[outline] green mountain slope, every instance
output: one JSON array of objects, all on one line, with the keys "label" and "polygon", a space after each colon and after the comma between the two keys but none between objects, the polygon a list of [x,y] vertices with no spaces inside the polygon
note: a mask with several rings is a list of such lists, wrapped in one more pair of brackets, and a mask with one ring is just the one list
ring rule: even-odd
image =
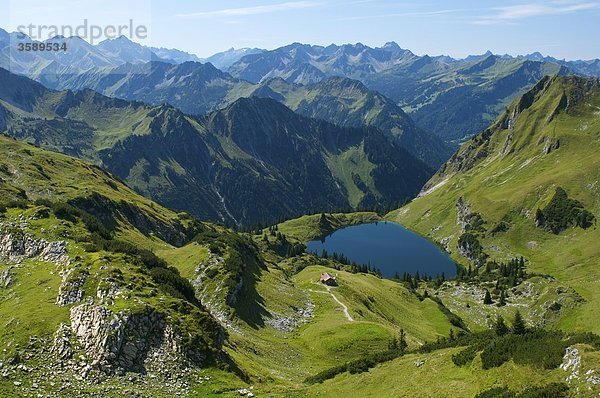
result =
[{"label": "green mountain slope", "polygon": [[[93,390],[92,383],[78,382],[75,376],[96,380],[123,375],[125,371],[158,372],[157,384],[165,388],[162,372],[167,368],[180,373],[183,362],[199,368],[229,362],[221,349],[226,333],[195,297],[191,284],[149,250],[156,248],[171,250],[187,242],[205,226],[185,215],[172,212],[132,192],[128,187],[100,169],[78,160],[50,152],[0,136],[0,279],[0,320],[3,325],[0,335],[0,367],[4,376],[0,388],[3,396],[20,396],[36,386],[47,394],[81,395],[84,389]],[[96,386],[96,393],[106,394],[110,388]],[[170,391],[183,387],[185,383],[177,382]]]},{"label": "green mountain slope", "polygon": [[444,57],[418,56],[392,42],[380,48],[371,48],[362,44],[324,47],[304,45],[296,43],[277,49],[243,57],[228,69],[233,76],[253,82],[264,82],[274,78],[281,78],[290,83],[301,84],[313,84],[333,76],[342,76],[359,80],[369,88],[378,92],[391,99],[408,113],[420,127],[437,135],[447,142],[457,144],[487,127],[505,108],[510,102],[530,88],[545,75],[566,74],[573,70],[584,71],[572,63],[573,69],[550,60],[534,60],[497,56],[489,53],[460,60]]},{"label": "green mountain slope", "polygon": [[[518,100],[488,129],[465,144],[426,185],[420,196],[407,206],[392,213],[388,216],[444,245],[458,261],[480,265],[490,260],[505,260],[523,255],[528,261],[527,270],[548,275],[571,287],[585,300],[582,304],[561,312],[557,326],[567,330],[585,330],[600,331],[595,309],[600,304],[597,286],[599,253],[597,243],[600,236],[596,225],[579,227],[572,206],[563,199],[553,199],[558,188],[562,188],[570,199],[576,200],[597,219],[600,215],[600,194],[598,190],[600,166],[597,154],[600,143],[600,82],[596,78],[545,78]],[[545,210],[551,201],[554,205],[553,215],[566,223],[566,230],[557,234],[543,226],[536,215],[539,209]]]},{"label": "green mountain slope", "polygon": [[67,75],[49,87],[75,90],[92,89],[105,95],[128,100],[135,100],[157,105],[168,103],[190,115],[203,115],[223,108],[243,97],[255,96],[276,99],[303,116],[321,119],[341,126],[358,127],[372,126],[397,139],[400,145],[416,157],[435,168],[439,167],[451,154],[448,148],[437,137],[418,128],[410,118],[392,101],[375,92],[369,90],[357,81],[343,78],[331,78],[308,87],[287,83],[282,79],[277,79],[260,84],[254,84],[235,78],[211,65],[191,62],[175,65],[157,62],[140,65],[125,65],[113,68],[92,69],[82,74],[74,76]]},{"label": "green mountain slope", "polygon": [[[317,372],[385,348],[402,327],[411,347],[445,334],[452,326],[432,300],[421,301],[402,284],[367,275],[351,273],[340,263],[302,254],[290,258],[279,254],[281,245],[300,244],[295,236],[245,235],[196,221],[185,213],[176,213],[138,195],[103,170],[81,161],[0,136],[0,320],[4,326],[0,333],[0,394],[9,397],[35,392],[50,395],[82,396],[92,394],[111,397],[135,394],[164,397],[179,394],[194,396],[236,396],[238,388],[256,385],[256,392],[284,394],[303,386],[303,379]],[[321,272],[338,272],[341,287],[330,292],[316,282]],[[378,216],[371,214],[327,216],[337,226]],[[345,315],[339,302],[345,304],[350,320]]]},{"label": "green mountain slope", "polygon": [[451,149],[435,136],[419,128],[404,111],[391,100],[374,91],[370,90],[358,81],[340,77],[331,77],[309,86],[292,85],[281,79],[273,79],[261,84],[251,95],[256,96],[271,98],[279,101],[298,113],[308,117],[325,120],[338,125],[352,127],[371,126],[376,128],[397,140],[400,146],[433,168],[439,167],[451,154]]},{"label": "green mountain slope", "polygon": [[106,97],[90,90],[77,92],[48,90],[39,84],[5,71],[0,71],[3,88],[0,92],[0,125],[12,136],[55,150],[96,162],[125,181],[137,191],[169,207],[189,211],[201,218],[241,224],[272,222],[282,218],[328,209],[335,210],[392,206],[414,196],[431,174],[431,169],[402,148],[388,136],[376,129],[340,127],[298,115],[276,101],[258,98],[240,99],[225,109],[201,118],[188,116],[170,106],[153,106]]},{"label": "green mountain slope", "polygon": [[[319,210],[370,207],[402,200],[418,190],[419,185],[427,178],[428,168],[398,147],[377,130],[341,128],[327,123],[303,118],[273,100],[253,98],[239,100],[227,108],[201,119],[191,119],[172,109],[157,114],[151,128],[152,133],[145,136],[132,136],[110,150],[101,152],[102,161],[110,170],[123,177],[135,188],[175,208],[187,208],[200,216],[207,203],[198,199],[208,195],[217,196],[216,203],[222,203],[226,211],[222,215],[242,223],[256,223]],[[183,148],[175,150],[182,143],[186,143]]]},{"label": "green mountain slope", "polygon": [[[248,393],[286,397],[322,395],[329,397],[351,394],[370,396],[450,396],[456,387],[473,393],[502,384],[521,391],[527,385],[562,381],[567,373],[557,369],[545,370],[511,362],[490,370],[482,370],[477,358],[472,366],[460,367],[451,363],[458,347],[419,353],[420,345],[465,333],[436,297],[417,294],[407,284],[361,273],[330,259],[320,259],[299,251],[305,241],[347,224],[380,219],[375,213],[312,215],[251,234],[239,234],[169,210],[140,196],[96,166],[0,136],[0,319],[4,326],[0,333],[0,394],[8,397],[34,394],[75,396],[96,395],[111,397],[134,395],[165,397],[176,395],[195,397],[219,396],[232,397]],[[306,378],[353,361],[359,364],[376,354],[389,353],[390,342],[403,332],[411,354],[404,356],[393,350],[391,359],[367,372],[361,368],[318,384],[305,383]],[[593,368],[600,358],[588,344],[578,344],[582,373]],[[339,286],[328,288],[317,282],[323,272],[335,273]],[[395,380],[400,375],[408,380],[401,392],[381,380]]]}]

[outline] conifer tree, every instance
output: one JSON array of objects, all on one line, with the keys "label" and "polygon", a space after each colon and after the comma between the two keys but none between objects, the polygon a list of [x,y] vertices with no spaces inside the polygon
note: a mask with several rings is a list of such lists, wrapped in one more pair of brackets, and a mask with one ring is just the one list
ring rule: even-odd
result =
[{"label": "conifer tree", "polygon": [[515,316],[513,324],[513,333],[517,335],[521,335],[525,334],[527,329],[526,328],[525,322],[520,312],[521,311],[517,311],[515,315]]},{"label": "conifer tree", "polygon": [[494,326],[495,331],[496,335],[501,336],[508,334],[510,331],[504,320],[502,316],[498,315],[496,322]]},{"label": "conifer tree", "polygon": [[504,291],[502,291],[500,297],[499,304],[497,305],[501,306],[505,306],[506,304],[505,298],[505,294]]},{"label": "conifer tree", "polygon": [[493,303],[489,290],[486,289],[485,294],[485,296],[483,302],[484,304],[488,305]]},{"label": "conifer tree", "polygon": [[406,335],[405,334],[404,329],[401,329],[398,343],[398,347],[402,354],[403,354],[408,346],[406,339]]}]

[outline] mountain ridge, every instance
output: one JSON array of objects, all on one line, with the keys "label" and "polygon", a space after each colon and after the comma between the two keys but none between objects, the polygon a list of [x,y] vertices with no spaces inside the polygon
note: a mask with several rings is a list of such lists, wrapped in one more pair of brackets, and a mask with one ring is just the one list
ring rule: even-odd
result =
[{"label": "mountain ridge", "polygon": [[[531,272],[544,275],[548,274],[573,288],[585,300],[561,318],[556,326],[597,332],[600,327],[590,316],[598,304],[598,296],[592,282],[597,275],[598,246],[592,243],[598,239],[598,227],[567,222],[568,227],[558,233],[547,229],[540,223],[538,213],[552,202],[556,192],[561,192],[596,219],[600,216],[600,206],[597,185],[600,168],[595,154],[600,143],[598,134],[600,101],[600,79],[568,76],[545,78],[511,105],[489,128],[464,144],[425,186],[419,197],[403,208],[391,213],[389,217],[443,245],[457,261],[464,261],[474,267],[482,267],[481,262],[521,256],[529,259]],[[556,216],[568,217],[560,213]]]},{"label": "mountain ridge", "polygon": [[[192,117],[169,105],[150,106],[142,103],[110,98],[89,90],[79,92],[47,90],[37,83],[30,81],[32,87],[41,90],[25,108],[14,107],[0,100],[0,109],[7,109],[2,121],[10,135],[31,141],[48,148],[94,161],[120,177],[139,192],[177,209],[185,209],[204,219],[251,224],[327,209],[342,209],[387,206],[401,202],[416,194],[433,171],[377,129],[341,127],[322,121],[305,118],[276,101],[257,98],[242,98],[222,110],[203,117]],[[3,76],[20,81],[24,78],[7,73]],[[8,92],[2,97],[11,101],[11,93],[18,97],[18,93]]]}]

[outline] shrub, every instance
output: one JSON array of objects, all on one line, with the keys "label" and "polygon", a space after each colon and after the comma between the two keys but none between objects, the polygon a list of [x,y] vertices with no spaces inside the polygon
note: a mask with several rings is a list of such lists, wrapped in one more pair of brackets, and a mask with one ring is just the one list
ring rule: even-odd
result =
[{"label": "shrub", "polygon": [[558,186],[554,195],[549,204],[543,209],[536,210],[536,225],[557,234],[565,230],[571,226],[578,226],[585,229],[591,227],[595,222],[595,218],[593,214],[583,208],[583,206],[579,201],[568,198],[567,192]]},{"label": "shrub", "polygon": [[527,388],[523,392],[518,395],[518,398],[546,398],[550,397],[555,398],[567,398],[569,395],[569,388],[566,384],[562,383],[552,383],[545,386],[536,386]]},{"label": "shrub", "polygon": [[573,335],[569,338],[570,344],[586,344],[590,345],[596,349],[600,349],[600,336],[590,332],[584,332],[586,333],[581,333]]},{"label": "shrub", "polygon": [[481,392],[474,397],[476,398],[514,398],[516,397],[515,393],[510,390],[506,386],[502,387],[498,387],[494,388]]},{"label": "shrub", "polygon": [[452,359],[453,363],[457,366],[463,366],[469,363],[471,363],[477,354],[477,347],[473,345],[466,348],[456,354],[452,354]]},{"label": "shrub", "polygon": [[562,332],[550,332],[542,330],[532,330],[523,335],[510,334],[495,339],[488,345],[483,350],[481,354],[482,365],[484,369],[488,369],[500,366],[512,358],[515,363],[537,367],[545,369],[552,369],[558,367],[562,362],[566,347],[571,343],[563,338]]},{"label": "shrub", "polygon": [[185,300],[195,304],[197,301],[195,295],[195,291],[190,281],[182,277],[177,269],[172,267],[164,268],[160,267],[156,267],[149,270],[152,278],[160,287],[164,291],[171,295]]},{"label": "shrub", "polygon": [[313,376],[308,377],[305,381],[306,383],[311,384],[321,383],[326,380],[331,379],[338,375],[347,371],[352,374],[356,374],[366,372],[371,368],[378,364],[386,362],[402,356],[403,352],[399,349],[395,349],[377,353],[373,353],[353,361],[327,369]]},{"label": "shrub", "polygon": [[477,394],[475,398],[565,398],[569,396],[568,393],[569,389],[567,385],[563,383],[552,383],[544,386],[537,386],[529,387],[518,394],[507,387],[498,387],[487,390]]},{"label": "shrub", "polygon": [[57,218],[61,219],[75,223],[76,222],[76,218],[79,214],[78,209],[66,203],[62,202],[56,202],[52,204],[52,208],[53,212]]},{"label": "shrub", "polygon": [[5,208],[5,213],[8,208],[14,208],[25,209],[28,207],[28,203],[26,200],[18,198],[19,199],[11,199],[1,204],[0,205]]}]

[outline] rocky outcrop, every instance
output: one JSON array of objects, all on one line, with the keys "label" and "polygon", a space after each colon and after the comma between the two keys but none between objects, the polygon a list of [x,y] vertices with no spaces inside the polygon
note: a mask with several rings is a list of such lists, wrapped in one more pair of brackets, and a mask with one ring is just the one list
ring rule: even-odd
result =
[{"label": "rocky outcrop", "polygon": [[224,258],[209,251],[209,255],[207,260],[200,263],[196,269],[196,277],[192,283],[202,304],[217,321],[226,329],[239,331],[230,318],[230,299],[224,284],[223,280],[213,283],[214,277],[222,267],[224,262]]},{"label": "rocky outcrop", "polygon": [[2,271],[0,271],[0,288],[8,288],[11,284],[13,281],[13,277],[11,272],[12,268],[13,267],[8,267],[8,268]]},{"label": "rocky outcrop", "polygon": [[470,204],[461,196],[458,200],[456,206],[457,219],[457,223],[461,228],[461,232],[465,232],[466,228],[468,224],[468,216],[472,213],[472,209]]},{"label": "rocky outcrop", "polygon": [[72,268],[65,272],[63,276],[63,280],[59,288],[59,292],[57,297],[56,304],[60,306],[63,306],[83,301],[85,293],[83,287],[90,274],[86,271],[79,271],[80,264],[76,268]]},{"label": "rocky outcrop", "polygon": [[99,300],[100,303],[112,303],[116,298],[124,296],[123,282],[122,277],[119,278],[113,275],[109,275],[104,277],[99,281],[97,289],[96,296]]},{"label": "rocky outcrop", "polygon": [[51,351],[59,360],[67,360],[73,356],[73,351],[70,343],[72,336],[71,329],[68,325],[61,323],[58,328],[54,335]]},{"label": "rocky outcrop", "polygon": [[265,324],[281,332],[291,333],[307,322],[311,318],[314,316],[314,312],[315,306],[313,302],[308,300],[303,308],[291,307],[291,314],[286,315],[284,314],[278,314],[272,313],[273,317],[266,320]]},{"label": "rocky outcrop", "polygon": [[36,258],[41,261],[48,262],[58,265],[67,265],[70,261],[66,247],[66,242],[62,241],[50,242],[44,239],[38,239],[25,232],[23,225],[18,225],[11,223],[0,223],[0,259],[12,263],[19,263],[25,259]]},{"label": "rocky outcrop", "polygon": [[544,137],[544,138],[541,143],[542,145],[543,143],[543,148],[542,153],[546,155],[560,148],[560,140],[556,139],[552,139],[551,137]]},{"label": "rocky outcrop", "polygon": [[[104,306],[90,303],[86,303],[72,308],[70,316],[71,323],[70,332],[76,344],[84,350],[90,361],[89,365],[94,368],[98,368],[107,373],[112,373],[120,369],[131,371],[144,372],[146,360],[152,357],[151,352],[161,350],[166,353],[174,355],[181,354],[179,341],[172,329],[165,321],[164,316],[149,306],[138,312],[127,310],[116,313]],[[60,353],[69,352],[66,348],[58,346],[53,351]],[[62,338],[61,343],[66,340]]]}]

